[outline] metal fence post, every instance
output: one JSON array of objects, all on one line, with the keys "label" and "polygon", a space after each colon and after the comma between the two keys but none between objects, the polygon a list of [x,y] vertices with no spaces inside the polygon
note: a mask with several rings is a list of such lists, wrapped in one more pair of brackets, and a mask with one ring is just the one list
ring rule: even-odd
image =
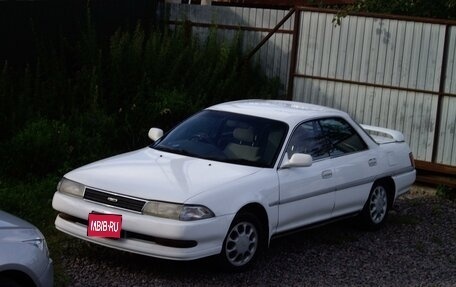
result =
[{"label": "metal fence post", "polygon": [[431,161],[436,164],[439,142],[440,129],[441,123],[442,109],[443,101],[445,93],[446,75],[447,69],[449,48],[450,38],[450,33],[449,24],[445,24],[445,35],[442,62],[441,70],[440,75],[440,81],[439,88],[437,109],[436,116],[436,121],[434,133],[433,147],[432,152],[432,157]]},{"label": "metal fence post", "polygon": [[294,80],[295,75],[296,71],[298,55],[300,29],[301,15],[302,10],[297,8],[295,8],[294,26],[293,33],[292,48],[291,52],[290,65],[288,80],[288,83],[286,99],[289,100],[293,100]]}]

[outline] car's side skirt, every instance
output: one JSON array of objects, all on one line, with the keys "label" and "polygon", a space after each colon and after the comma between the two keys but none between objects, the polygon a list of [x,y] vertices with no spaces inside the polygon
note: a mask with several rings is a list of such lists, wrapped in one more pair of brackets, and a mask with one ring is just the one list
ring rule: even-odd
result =
[{"label": "car's side skirt", "polygon": [[306,230],[317,228],[328,224],[346,219],[352,218],[358,215],[360,213],[358,212],[354,212],[352,213],[351,213],[340,216],[326,220],[314,223],[296,228],[278,233],[272,235],[271,240],[290,235],[299,232]]}]

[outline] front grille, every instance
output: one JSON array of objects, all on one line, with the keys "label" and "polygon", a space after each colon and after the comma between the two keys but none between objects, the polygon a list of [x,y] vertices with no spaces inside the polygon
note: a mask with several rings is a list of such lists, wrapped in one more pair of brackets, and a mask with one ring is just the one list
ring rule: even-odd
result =
[{"label": "front grille", "polygon": [[104,204],[120,208],[134,211],[141,212],[144,205],[145,205],[146,201],[140,200],[118,195],[100,191],[89,188],[85,188],[84,199]]}]

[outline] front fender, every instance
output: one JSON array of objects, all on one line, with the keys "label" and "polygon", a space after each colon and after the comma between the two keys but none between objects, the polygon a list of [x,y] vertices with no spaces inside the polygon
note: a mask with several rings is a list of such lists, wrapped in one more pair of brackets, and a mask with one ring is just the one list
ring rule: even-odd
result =
[{"label": "front fender", "polygon": [[234,216],[241,208],[251,203],[258,203],[265,209],[268,219],[269,230],[272,231],[276,229],[278,218],[278,206],[272,203],[279,201],[279,183],[277,173],[275,169],[267,169],[265,168],[251,175],[242,178],[228,185],[220,186],[214,189],[204,192],[193,197],[185,202],[187,204],[201,204],[211,209],[216,216],[230,215]]}]

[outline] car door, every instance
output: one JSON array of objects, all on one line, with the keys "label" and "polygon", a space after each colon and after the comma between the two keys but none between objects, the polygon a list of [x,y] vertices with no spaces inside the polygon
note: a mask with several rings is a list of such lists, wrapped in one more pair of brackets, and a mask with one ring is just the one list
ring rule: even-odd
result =
[{"label": "car door", "polygon": [[329,155],[328,143],[322,132],[316,120],[305,122],[299,125],[294,131],[287,145],[286,152],[283,159],[284,162],[288,161],[294,153],[302,153],[312,155],[313,159],[312,165],[308,167],[302,167],[282,168],[278,170],[278,174],[280,187],[279,216],[277,231],[281,232],[328,219],[330,218],[334,206],[335,198],[335,183],[333,175],[334,172]]},{"label": "car door", "polygon": [[345,119],[339,118],[328,118],[318,121],[325,135],[331,143],[331,148],[329,149],[333,170],[333,176],[336,183],[335,202],[335,206],[332,217],[337,217],[356,212],[362,209],[368,197],[375,176],[378,172],[377,157],[374,150],[370,150],[366,144],[356,131]]}]

